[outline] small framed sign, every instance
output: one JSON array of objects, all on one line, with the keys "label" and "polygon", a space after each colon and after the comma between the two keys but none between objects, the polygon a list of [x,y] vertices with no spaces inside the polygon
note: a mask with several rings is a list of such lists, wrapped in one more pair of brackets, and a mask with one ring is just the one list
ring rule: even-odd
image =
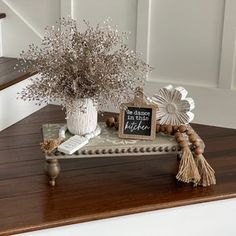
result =
[{"label": "small framed sign", "polygon": [[157,108],[156,105],[148,104],[144,101],[143,92],[143,91],[138,90],[135,97],[133,102],[129,103],[122,104],[121,107],[119,119],[119,137],[121,138],[140,139],[150,140],[154,140],[156,136],[156,112]]}]

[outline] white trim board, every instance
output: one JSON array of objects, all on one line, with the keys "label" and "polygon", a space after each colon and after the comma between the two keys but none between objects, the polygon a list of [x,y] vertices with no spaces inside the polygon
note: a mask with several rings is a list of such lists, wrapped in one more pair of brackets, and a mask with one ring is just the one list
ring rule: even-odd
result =
[{"label": "white trim board", "polygon": [[[36,106],[33,102],[29,102],[18,99],[17,98],[17,92],[19,92],[24,88],[30,83],[30,78],[27,79],[11,86],[0,91],[0,131],[1,131],[30,115],[43,107],[44,106]],[[37,76],[36,74],[34,77]]]},{"label": "white trim board", "polygon": [[137,20],[136,39],[136,51],[142,54],[142,59],[147,63],[149,63],[149,50],[150,30],[150,24],[151,18],[150,20],[151,14],[151,0],[138,0],[137,16]]},{"label": "white trim board", "polygon": [[72,17],[73,13],[73,0],[60,0],[61,16],[62,17],[70,17],[68,16]]},{"label": "white trim board", "polygon": [[236,62],[236,8],[236,1],[234,0],[225,0],[224,21],[222,35],[222,41],[221,58],[219,74],[219,86],[220,88],[229,89],[235,88],[236,78],[235,70]]}]

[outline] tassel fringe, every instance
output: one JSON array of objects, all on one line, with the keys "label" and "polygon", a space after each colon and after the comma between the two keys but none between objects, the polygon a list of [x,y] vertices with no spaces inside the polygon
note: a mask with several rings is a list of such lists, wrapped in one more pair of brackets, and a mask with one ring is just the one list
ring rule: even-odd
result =
[{"label": "tassel fringe", "polygon": [[208,163],[202,154],[198,155],[195,155],[195,162],[198,169],[199,173],[201,177],[200,181],[194,185],[200,185],[204,187],[216,184],[215,172],[211,166]]},{"label": "tassel fringe", "polygon": [[194,160],[193,155],[191,151],[188,146],[186,147],[184,147],[182,157],[180,162],[178,174],[176,176],[177,180],[187,183],[193,182],[195,185],[198,184],[201,178],[196,164]]},{"label": "tassel fringe", "polygon": [[42,151],[48,155],[50,155],[60,144],[61,143],[61,139],[47,139],[46,141],[45,139],[43,143],[41,143],[41,147]]}]

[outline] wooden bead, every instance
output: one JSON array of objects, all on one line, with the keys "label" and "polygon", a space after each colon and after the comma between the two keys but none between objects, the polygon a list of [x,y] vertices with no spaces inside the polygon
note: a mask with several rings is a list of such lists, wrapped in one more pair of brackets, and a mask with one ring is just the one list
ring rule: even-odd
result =
[{"label": "wooden bead", "polygon": [[194,131],[192,130],[187,130],[186,133],[188,135],[190,135],[194,133]]},{"label": "wooden bead", "polygon": [[167,146],[167,148],[166,146],[164,150],[166,151],[164,152],[169,152],[170,150],[171,149]]},{"label": "wooden bead", "polygon": [[132,148],[129,148],[127,149],[128,153],[132,153],[133,152]]},{"label": "wooden bead", "polygon": [[103,149],[102,152],[102,154],[107,154],[107,153],[106,149]]},{"label": "wooden bead", "polygon": [[145,152],[145,151],[144,147],[142,147],[138,150],[141,152]]},{"label": "wooden bead", "polygon": [[157,152],[158,150],[158,148],[157,147],[153,147],[152,150],[153,152]]},{"label": "wooden bead", "polygon": [[179,131],[182,133],[186,132],[187,129],[185,125],[182,125],[179,127]]},{"label": "wooden bead", "polygon": [[117,131],[119,128],[119,123],[117,122],[115,122],[114,125]]},{"label": "wooden bead", "polygon": [[156,133],[159,133],[160,131],[160,124],[156,124]]},{"label": "wooden bead", "polygon": [[167,129],[168,125],[166,124],[164,124],[164,129],[165,129],[164,133],[167,134]]},{"label": "wooden bead", "polygon": [[187,147],[188,147],[188,145],[187,141],[181,141],[179,144],[182,148]]},{"label": "wooden bead", "polygon": [[166,130],[166,131],[168,134],[172,134],[173,130],[173,129],[172,125],[167,125]]},{"label": "wooden bead", "polygon": [[189,137],[190,142],[192,142],[192,143],[196,141],[197,139],[197,138],[196,134],[191,134]]},{"label": "wooden bead", "polygon": [[177,132],[179,130],[179,126],[176,125],[174,126],[173,127],[174,132]]},{"label": "wooden bead", "polygon": [[115,118],[115,122],[119,122],[119,115],[116,115]]},{"label": "wooden bead", "polygon": [[195,150],[195,154],[198,155],[204,154],[202,153],[205,151],[202,151],[204,150],[199,147],[198,146]]},{"label": "wooden bead", "polygon": [[174,146],[170,149],[174,152],[177,150],[176,146]]},{"label": "wooden bead", "polygon": [[182,137],[182,134],[180,132],[176,132],[175,135],[176,140],[178,137]]},{"label": "wooden bead", "polygon": [[165,128],[166,126],[165,125],[161,125],[160,130],[160,132],[165,132],[166,129]]},{"label": "wooden bead", "polygon": [[106,123],[107,127],[112,128],[114,126],[115,122],[115,118],[113,117],[109,117],[106,121]]},{"label": "wooden bead", "polygon": [[194,143],[193,141],[194,146],[196,147],[200,147],[201,145],[201,144],[197,139]]},{"label": "wooden bead", "polygon": [[187,141],[186,140],[184,137],[180,136],[177,138],[176,137],[176,141],[179,143],[183,141]]}]

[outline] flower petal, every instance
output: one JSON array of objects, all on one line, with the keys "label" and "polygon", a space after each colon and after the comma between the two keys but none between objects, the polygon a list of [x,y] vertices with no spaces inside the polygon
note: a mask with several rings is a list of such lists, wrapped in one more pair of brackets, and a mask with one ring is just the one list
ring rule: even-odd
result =
[{"label": "flower petal", "polygon": [[189,123],[189,117],[187,113],[180,113],[178,114],[179,120],[181,123],[181,124],[185,124]]},{"label": "flower petal", "polygon": [[176,87],[175,90],[179,91],[181,93],[182,97],[182,99],[185,99],[188,93],[186,89],[182,87]]},{"label": "flower petal", "polygon": [[194,109],[195,107],[195,103],[193,99],[191,98],[185,98],[186,102],[187,100],[190,105],[190,110],[189,108],[190,111]]},{"label": "flower petal", "polygon": [[194,113],[190,112],[185,113],[189,116],[188,124],[189,123],[194,119]]},{"label": "flower petal", "polygon": [[181,92],[175,89],[174,89],[171,94],[171,98],[170,102],[172,103],[176,103],[175,104],[180,102],[182,98],[182,96]]}]

